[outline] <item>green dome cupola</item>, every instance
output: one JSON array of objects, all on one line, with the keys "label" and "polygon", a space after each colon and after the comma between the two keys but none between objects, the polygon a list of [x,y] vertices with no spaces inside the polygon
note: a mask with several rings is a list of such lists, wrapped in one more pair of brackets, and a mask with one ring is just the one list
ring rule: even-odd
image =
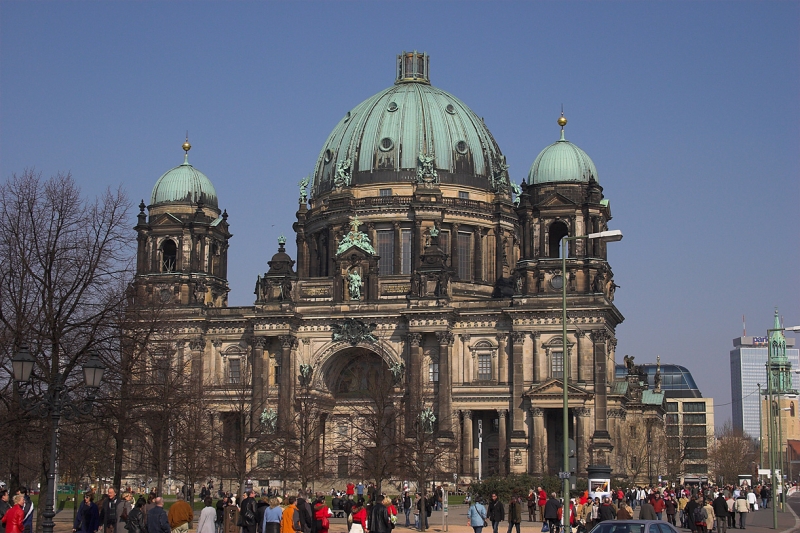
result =
[{"label": "green dome cupola", "polygon": [[596,168],[590,157],[577,146],[565,139],[564,130],[567,120],[562,114],[558,121],[561,128],[561,139],[547,147],[538,155],[530,169],[527,183],[532,184],[567,182],[587,183],[592,179],[599,182]]},{"label": "green dome cupola", "polygon": [[209,207],[218,208],[218,201],[217,194],[213,185],[207,176],[188,163],[188,151],[192,148],[187,139],[182,147],[185,152],[184,163],[164,173],[154,185],[151,196],[151,206],[155,206],[167,204],[196,204],[201,203]]},{"label": "green dome cupola", "polygon": [[340,187],[421,181],[419,175],[431,176],[439,183],[496,190],[509,187],[505,158],[483,120],[458,98],[431,85],[429,75],[429,57],[426,53],[404,52],[397,57],[396,83],[348,110],[335,127],[321,149],[314,172],[312,195],[319,195]]}]

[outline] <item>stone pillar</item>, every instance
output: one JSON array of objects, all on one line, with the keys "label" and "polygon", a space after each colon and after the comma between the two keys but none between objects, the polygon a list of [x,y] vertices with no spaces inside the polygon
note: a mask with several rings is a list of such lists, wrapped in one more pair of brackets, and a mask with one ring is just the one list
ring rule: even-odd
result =
[{"label": "stone pillar", "polygon": [[453,223],[451,226],[450,251],[450,264],[455,273],[457,279],[461,281],[472,281],[467,279],[462,280],[458,275],[459,265],[458,231],[460,226],[458,223]]},{"label": "stone pillar", "polygon": [[525,447],[525,433],[523,399],[524,384],[523,367],[523,351],[524,341],[526,334],[520,331],[515,331],[511,333],[513,342],[512,361],[511,419],[512,425],[511,440],[515,447]]},{"label": "stone pillar", "polygon": [[473,365],[473,358],[470,352],[469,347],[470,334],[460,334],[461,346],[461,356],[463,368],[463,383],[470,383],[475,380]]},{"label": "stone pillar", "polygon": [[439,429],[440,434],[446,438],[452,438],[453,434],[452,423],[452,398],[450,358],[451,349],[454,339],[452,332],[446,331],[436,333],[439,344],[439,385],[438,389],[439,395],[438,409]]},{"label": "stone pillar", "polygon": [[291,335],[280,336],[281,346],[282,347],[280,361],[281,371],[280,382],[278,411],[279,415],[279,428],[285,431],[290,429],[290,424],[293,414],[294,387],[295,381],[294,362],[292,356],[292,350],[297,344],[297,339]]},{"label": "stone pillar", "polygon": [[610,454],[613,448],[608,429],[607,398],[608,391],[607,382],[607,364],[606,343],[610,334],[604,329],[592,331],[595,376],[595,406],[594,410],[595,424],[591,447],[591,462],[593,466],[601,465],[606,466],[610,464]]},{"label": "stone pillar", "polygon": [[504,231],[497,225],[495,232],[495,278],[499,279],[504,276],[503,259],[503,249]]},{"label": "stone pillar", "polygon": [[264,337],[255,337],[253,341],[253,394],[252,407],[251,411],[254,417],[253,422],[258,421],[261,413],[266,405],[266,399],[268,396],[268,381],[264,377],[267,366],[264,353],[268,340]]},{"label": "stone pillar", "polygon": [[473,435],[472,410],[464,410],[462,413],[463,420],[462,439],[462,475],[467,476],[471,476],[473,473]]},{"label": "stone pillar", "polygon": [[191,353],[191,380],[193,385],[198,391],[202,387],[203,379],[203,353],[206,342],[202,337],[198,339],[189,340],[189,346]]},{"label": "stone pillar", "polygon": [[496,336],[498,343],[498,384],[504,384],[508,383],[509,374],[507,365],[506,342],[507,333],[501,333]]},{"label": "stone pillar", "polygon": [[409,371],[407,387],[409,392],[409,404],[407,410],[406,423],[408,429],[412,428],[416,416],[418,416],[421,408],[421,398],[420,394],[422,387],[421,371],[422,357],[422,334],[418,333],[408,333],[409,357]]},{"label": "stone pillar", "polygon": [[480,227],[475,227],[473,233],[474,248],[473,265],[473,280],[476,282],[484,281],[483,264],[483,254],[482,231]]},{"label": "stone pillar", "polygon": [[547,434],[544,419],[544,410],[537,407],[531,407],[530,411],[533,424],[533,442],[532,446],[534,459],[533,461],[532,474],[539,476],[544,475],[547,471],[546,463],[547,455]]},{"label": "stone pillar", "polygon": [[[382,275],[389,274],[400,274],[402,270],[402,236],[400,222],[394,222],[393,225],[394,245],[393,250],[394,257],[393,258],[393,272],[389,273],[380,272]],[[376,246],[377,242],[375,242]]]},{"label": "stone pillar", "polygon": [[533,346],[532,349],[532,354],[533,382],[537,383],[542,381],[542,373],[541,366],[542,362],[540,360],[543,356],[539,349],[539,340],[541,336],[541,331],[530,331]]},{"label": "stone pillar", "polygon": [[424,245],[420,220],[414,220],[414,232],[412,245],[413,267],[414,271],[420,268],[421,262],[421,256],[424,249]]},{"label": "stone pillar", "polygon": [[581,330],[576,330],[576,343],[577,359],[578,363],[577,372],[578,381],[584,383],[591,381],[592,377],[593,364],[592,357],[592,350],[586,349],[585,342],[586,333]]},{"label": "stone pillar", "polygon": [[213,384],[219,384],[221,378],[219,366],[218,364],[220,360],[221,354],[222,341],[218,340],[213,340],[212,343],[213,348],[211,356],[209,359],[209,363],[208,368],[204,368],[205,376],[203,377]]},{"label": "stone pillar", "polygon": [[588,441],[590,433],[590,419],[591,413],[590,409],[583,407],[573,409],[576,419],[576,433],[575,440],[577,461],[576,470],[576,475],[581,478],[588,465]]},{"label": "stone pillar", "polygon": [[508,459],[507,432],[507,425],[506,423],[508,415],[508,409],[497,409],[499,420],[498,449],[499,459],[499,475],[506,475],[508,471],[507,466]]}]

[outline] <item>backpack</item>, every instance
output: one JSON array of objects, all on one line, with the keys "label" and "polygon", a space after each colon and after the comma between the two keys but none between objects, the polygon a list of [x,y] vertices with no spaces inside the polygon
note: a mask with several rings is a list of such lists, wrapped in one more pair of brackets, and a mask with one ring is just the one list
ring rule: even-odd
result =
[{"label": "backpack", "polygon": [[704,523],[707,517],[707,513],[703,507],[697,506],[693,511],[693,519],[695,523]]}]

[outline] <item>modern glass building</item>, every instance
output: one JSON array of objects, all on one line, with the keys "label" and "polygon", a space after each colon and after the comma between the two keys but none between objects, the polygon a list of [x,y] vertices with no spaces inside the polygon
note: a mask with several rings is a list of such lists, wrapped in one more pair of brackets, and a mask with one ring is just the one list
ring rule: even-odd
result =
[{"label": "modern glass building", "polygon": [[[689,370],[683,366],[672,364],[660,364],[661,372],[661,390],[664,390],[666,398],[701,398],[702,396]],[[646,363],[638,366],[643,368],[647,375],[648,385],[651,389],[655,388],[655,377],[658,365],[650,363]],[[615,365],[616,380],[624,380],[628,372],[625,365]]]},{"label": "modern glass building", "polygon": [[[733,339],[734,348],[730,352],[731,378],[732,418],[734,428],[741,429],[752,437],[759,438],[759,394],[758,389],[759,383],[764,390],[766,386],[766,366],[768,354],[767,337],[745,336]],[[794,347],[796,339],[786,338],[786,354],[792,368],[800,369],[800,349]],[[800,375],[792,373],[793,389],[800,389]]]}]

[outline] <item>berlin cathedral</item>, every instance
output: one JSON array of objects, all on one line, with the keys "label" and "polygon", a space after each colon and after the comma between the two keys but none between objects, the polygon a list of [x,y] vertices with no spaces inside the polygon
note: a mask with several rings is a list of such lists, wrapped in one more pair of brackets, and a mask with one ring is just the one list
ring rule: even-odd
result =
[{"label": "berlin cathedral", "polygon": [[[605,243],[598,239],[561,240],[605,231],[612,214],[592,158],[566,138],[564,114],[553,128],[555,142],[540,151],[520,185],[510,180],[505,158],[483,120],[456,97],[430,84],[428,55],[405,52],[398,56],[395,83],[346,111],[322,146],[312,175],[300,182],[292,258],[282,237],[266,272],[255,277],[254,304],[244,307],[228,307],[227,266],[231,227],[210,179],[190,164],[188,141],[184,163],[163,174],[154,185],[149,205],[140,204],[134,301],[142,305],[161,305],[178,336],[172,355],[206,383],[210,396],[246,378],[252,415],[244,431],[285,424],[295,416],[299,392],[316,399],[323,418],[315,442],[317,458],[326,478],[361,477],[354,467],[360,444],[353,418],[366,401],[371,376],[391,375],[390,399],[402,426],[424,417],[442,447],[451,451],[443,470],[467,480],[495,474],[522,473],[553,476],[562,470],[564,431],[573,440],[575,473],[582,478],[591,465],[606,465],[619,473],[624,462],[625,420],[640,416],[663,416],[663,395],[645,394],[615,381],[616,328],[624,319],[614,303],[615,282]],[[568,428],[562,424],[565,358],[568,364]],[[566,284],[567,336],[562,335],[562,286]],[[226,405],[221,401],[217,408],[223,423]],[[566,273],[562,276],[562,253],[566,255]]]}]

